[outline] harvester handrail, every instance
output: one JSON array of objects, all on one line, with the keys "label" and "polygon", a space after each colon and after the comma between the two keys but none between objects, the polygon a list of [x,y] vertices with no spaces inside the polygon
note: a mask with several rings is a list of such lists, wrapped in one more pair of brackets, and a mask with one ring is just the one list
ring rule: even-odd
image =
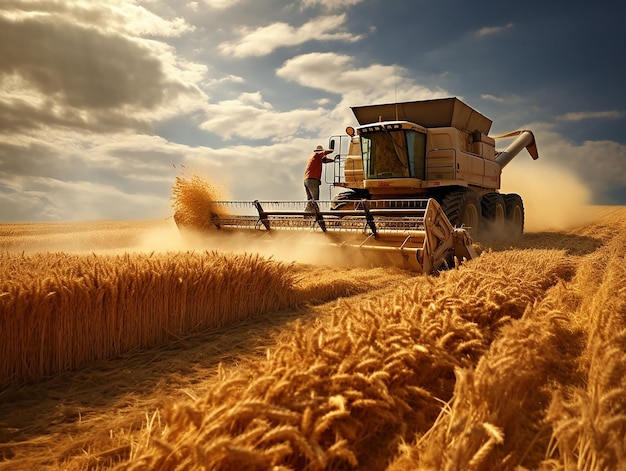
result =
[{"label": "harvester handrail", "polygon": [[[370,200],[362,199],[352,201],[354,208],[337,210],[333,208],[334,201],[217,201],[212,203],[211,222],[218,230],[224,227],[254,227],[260,230],[289,229],[309,226],[312,230],[316,225],[322,232],[333,231],[353,231],[358,230],[363,233],[369,232],[376,238],[379,232],[387,233],[400,232],[407,233],[422,228],[429,203],[429,199]],[[254,208],[254,214],[240,215],[225,214],[216,208],[226,209],[241,208]],[[320,205],[330,208],[321,210]]]},{"label": "harvester handrail", "polygon": [[[397,216],[402,217],[412,216],[423,217],[425,210],[423,209],[402,209],[389,208],[385,209],[370,209],[369,212],[372,216],[389,217]],[[312,211],[292,210],[264,210],[263,212],[265,216],[300,216],[310,214],[316,214]],[[354,216],[364,216],[366,209],[345,210],[341,209],[341,217]],[[339,216],[338,211],[331,210],[329,211],[318,211],[317,214],[324,216]]]},{"label": "harvester handrail", "polygon": [[[208,203],[212,205],[224,205],[248,207],[252,207],[256,203],[275,205],[284,205],[305,204],[309,201],[301,200],[256,200],[252,201],[248,200],[219,200]],[[387,205],[390,204],[396,205],[404,203],[408,204],[409,203],[413,204],[420,203],[425,207],[428,201],[428,198],[398,198],[396,199],[369,199],[347,200],[353,202],[365,202],[371,206]],[[333,204],[337,201],[331,200],[316,200],[317,204]]]}]

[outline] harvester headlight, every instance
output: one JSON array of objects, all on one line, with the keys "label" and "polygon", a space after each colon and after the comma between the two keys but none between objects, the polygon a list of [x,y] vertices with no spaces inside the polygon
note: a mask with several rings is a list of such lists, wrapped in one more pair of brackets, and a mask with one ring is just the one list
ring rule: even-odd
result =
[{"label": "harvester headlight", "polygon": [[355,129],[353,127],[349,126],[346,128],[346,132],[349,136],[353,137],[355,134]]}]

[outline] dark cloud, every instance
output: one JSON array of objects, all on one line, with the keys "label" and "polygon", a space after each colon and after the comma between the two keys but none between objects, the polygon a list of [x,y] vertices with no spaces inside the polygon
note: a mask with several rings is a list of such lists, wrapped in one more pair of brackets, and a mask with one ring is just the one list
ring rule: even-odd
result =
[{"label": "dark cloud", "polygon": [[15,80],[44,97],[42,102],[35,104],[30,100],[14,96],[10,103],[0,101],[0,124],[4,131],[44,126],[58,126],[107,131],[122,129],[146,130],[146,126],[142,119],[132,117],[133,111],[152,111],[186,90],[183,85],[169,80],[163,70],[161,60],[138,42],[120,35],[104,33],[94,28],[82,26],[54,17],[43,16],[14,21],[0,17],[0,80]]},{"label": "dark cloud", "polygon": [[176,151],[142,150],[125,145],[81,153],[79,148],[63,148],[62,143],[50,144],[40,141],[31,141],[26,146],[0,142],[0,222],[37,220],[42,221],[89,219],[106,218],[125,218],[142,214],[146,217],[161,217],[169,214],[169,201],[162,195],[169,195],[176,172],[171,163],[180,161],[182,157]]},{"label": "dark cloud", "polygon": [[0,133],[18,133],[46,128],[71,128],[89,131],[106,132],[112,132],[127,129],[143,132],[151,131],[151,124],[146,120],[126,113],[122,110],[110,109],[92,110],[86,111],[71,107],[55,108],[58,102],[48,99],[39,106],[37,106],[25,99],[15,97],[10,103],[0,101]]},{"label": "dark cloud", "polygon": [[[103,149],[95,158],[91,153],[81,154],[78,149],[63,149],[40,142],[31,142],[27,145],[23,146],[0,142],[0,181],[21,178],[31,182],[35,179],[47,179],[63,182],[98,181],[99,184],[116,187],[125,192],[131,193],[142,192],[147,194],[154,193],[155,188],[162,189],[161,181],[172,173],[172,165],[181,160],[181,156],[173,151],[145,150],[123,147],[107,150]],[[35,188],[30,184],[29,189]],[[154,181],[158,182],[155,186]]]}]

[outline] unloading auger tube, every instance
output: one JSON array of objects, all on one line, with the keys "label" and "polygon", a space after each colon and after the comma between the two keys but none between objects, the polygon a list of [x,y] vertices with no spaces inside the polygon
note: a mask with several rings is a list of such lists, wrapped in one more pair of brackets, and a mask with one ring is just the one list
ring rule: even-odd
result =
[{"label": "unloading auger tube", "polygon": [[476,257],[469,234],[462,228],[454,228],[435,199],[421,199],[367,200],[353,201],[350,209],[333,209],[333,201],[308,202],[304,201],[219,201],[211,203],[209,225],[223,232],[257,231],[265,236],[292,231],[304,231],[312,235],[317,234],[318,240],[344,250],[355,249],[366,254],[377,254],[394,264],[421,273],[435,273],[441,269],[455,266],[455,257],[459,261]]}]

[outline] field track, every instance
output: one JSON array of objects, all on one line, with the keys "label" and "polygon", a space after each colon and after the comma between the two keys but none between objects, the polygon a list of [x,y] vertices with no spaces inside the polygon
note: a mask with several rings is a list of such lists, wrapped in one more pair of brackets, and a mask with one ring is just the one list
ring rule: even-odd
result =
[{"label": "field track", "polygon": [[[516,245],[481,245],[482,257],[436,277],[417,276],[396,269],[332,267],[221,255],[233,272],[251,264],[266,272],[265,284],[282,283],[283,307],[272,305],[239,317],[222,307],[227,320],[197,331],[186,328],[155,340],[154,346],[135,347],[35,380],[10,382],[0,389],[0,469],[193,469],[201,462],[209,469],[468,469],[626,469],[626,207],[602,207],[592,224],[566,231],[528,233]],[[46,253],[76,265],[88,260],[114,265],[121,260],[169,260],[173,257],[211,257],[209,253],[181,251],[174,240],[171,221],[37,225],[0,225],[0,251],[4,251],[0,301],[9,297],[7,280],[17,283],[20,259],[36,265]],[[234,303],[258,290],[246,291],[223,282],[221,303]],[[0,304],[0,316],[7,316],[7,304]],[[163,299],[163,291],[147,294]],[[202,293],[216,297],[208,287]]]}]

